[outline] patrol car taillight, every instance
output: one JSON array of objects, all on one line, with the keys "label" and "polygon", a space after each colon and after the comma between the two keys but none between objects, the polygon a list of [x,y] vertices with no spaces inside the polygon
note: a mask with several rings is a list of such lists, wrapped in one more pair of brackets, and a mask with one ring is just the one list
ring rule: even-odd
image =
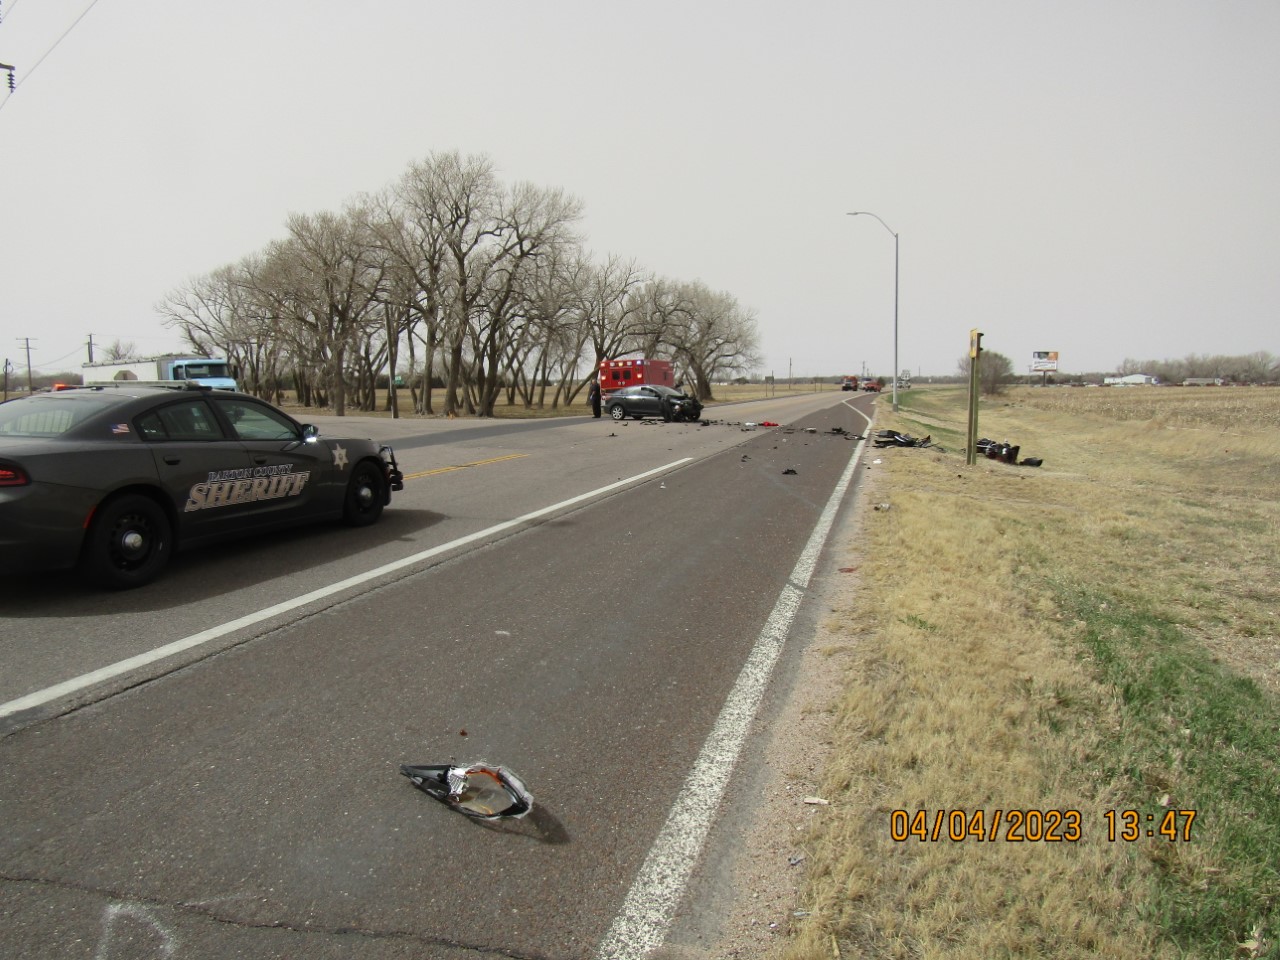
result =
[{"label": "patrol car taillight", "polygon": [[29,483],[29,478],[23,470],[15,465],[10,464],[0,463],[0,487],[17,486],[25,485]]}]

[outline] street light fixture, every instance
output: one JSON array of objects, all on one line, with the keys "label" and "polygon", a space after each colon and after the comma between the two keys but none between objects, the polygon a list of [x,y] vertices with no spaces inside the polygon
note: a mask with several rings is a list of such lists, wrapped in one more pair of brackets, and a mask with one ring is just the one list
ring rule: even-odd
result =
[{"label": "street light fixture", "polygon": [[892,408],[895,413],[899,410],[897,392],[898,370],[898,321],[899,257],[898,234],[892,230],[884,220],[873,212],[859,211],[846,214],[850,216],[867,215],[874,217],[893,236],[895,243],[895,281],[893,359],[892,384]]}]

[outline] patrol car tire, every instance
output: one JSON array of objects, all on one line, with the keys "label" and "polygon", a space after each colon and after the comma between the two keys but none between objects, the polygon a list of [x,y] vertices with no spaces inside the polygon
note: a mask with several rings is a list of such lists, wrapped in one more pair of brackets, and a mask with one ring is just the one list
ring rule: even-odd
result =
[{"label": "patrol car tire", "polygon": [[151,498],[137,494],[126,494],[107,501],[97,509],[84,544],[81,559],[81,571],[91,582],[109,589],[123,590],[143,586],[158,577],[169,563],[173,547],[172,526],[163,508]]},{"label": "patrol car tire", "polygon": [[380,467],[367,460],[359,462],[354,468],[345,493],[343,519],[347,525],[356,527],[372,525],[377,522],[381,515],[387,499],[385,475]]},{"label": "patrol car tire", "polygon": [[611,418],[615,421],[621,421],[626,419],[626,413],[624,407],[620,404],[614,404],[609,408]]}]

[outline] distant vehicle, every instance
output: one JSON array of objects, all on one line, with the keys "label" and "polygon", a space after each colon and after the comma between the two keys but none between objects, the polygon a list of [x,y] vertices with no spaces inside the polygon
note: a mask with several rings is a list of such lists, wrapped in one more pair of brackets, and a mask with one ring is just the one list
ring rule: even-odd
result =
[{"label": "distant vehicle", "polygon": [[881,392],[881,384],[877,381],[868,379],[863,381],[862,390],[865,392]]},{"label": "distant vehicle", "polygon": [[111,589],[143,586],[161,574],[176,549],[333,518],[354,527],[374,524],[404,481],[391,448],[368,439],[327,438],[256,397],[182,384],[158,387],[121,383],[20,397],[0,404],[0,573],[31,572],[79,567],[90,580]]},{"label": "distant vehicle", "polygon": [[841,386],[842,391],[854,391],[858,390],[859,382],[857,376],[851,376],[843,379]]},{"label": "distant vehicle", "polygon": [[87,385],[124,381],[161,382],[189,380],[211,388],[235,391],[238,387],[229,363],[225,358],[175,355],[167,355],[140,359],[82,364],[83,382]]},{"label": "distant vehicle", "polygon": [[624,387],[611,393],[605,401],[612,420],[619,421],[629,418],[660,417],[665,421],[697,421],[701,417],[702,405],[694,398],[667,386],[642,384]]},{"label": "distant vehicle", "polygon": [[663,360],[641,359],[601,360],[599,371],[599,383],[602,394],[607,395],[623,387],[640,384],[647,384],[674,387],[674,377],[671,362]]}]

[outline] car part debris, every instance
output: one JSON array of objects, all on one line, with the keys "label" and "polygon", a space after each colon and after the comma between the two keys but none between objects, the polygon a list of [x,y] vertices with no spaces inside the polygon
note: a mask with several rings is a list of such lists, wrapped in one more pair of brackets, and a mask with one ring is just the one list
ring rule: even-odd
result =
[{"label": "car part debris", "polygon": [[793,468],[787,468],[782,471],[783,475],[797,475],[797,471]]},{"label": "car part debris", "polygon": [[466,815],[478,819],[521,818],[531,811],[534,799],[521,780],[508,769],[479,761],[463,766],[450,764],[436,765],[401,765],[400,772],[427,794]]},{"label": "car part debris", "polygon": [[894,430],[882,430],[877,432],[874,444],[877,448],[890,447],[928,447],[932,444],[931,435],[927,435],[923,438],[918,439]]},{"label": "car part debris", "polygon": [[997,442],[983,437],[977,441],[975,445],[976,452],[990,459],[998,460],[1006,463],[1024,466],[1038,467],[1042,465],[1044,459],[1031,457],[1019,460],[1020,445],[1014,445],[1006,441]]}]

